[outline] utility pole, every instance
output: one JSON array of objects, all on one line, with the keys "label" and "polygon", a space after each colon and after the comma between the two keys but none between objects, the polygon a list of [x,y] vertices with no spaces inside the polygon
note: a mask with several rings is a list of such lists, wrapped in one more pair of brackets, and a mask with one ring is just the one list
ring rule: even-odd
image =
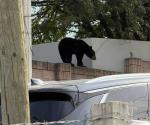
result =
[{"label": "utility pole", "polygon": [[1,14],[0,21],[0,73],[1,95],[1,99],[2,119],[2,123],[3,125],[7,125],[21,123],[29,123],[30,119],[29,114],[30,114],[29,110],[28,81],[29,76],[28,72],[27,59],[28,61],[26,53],[27,54],[28,54],[25,43],[25,32],[23,4],[23,0],[0,0],[0,16]]},{"label": "utility pole", "polygon": [[32,74],[32,45],[31,38],[32,40],[31,35],[31,28],[32,30],[31,25],[31,0],[22,0],[23,2],[23,8],[24,12],[23,10],[24,15],[24,19],[25,31],[25,41],[24,41],[26,46],[26,50],[27,54],[26,53],[27,58],[27,62],[28,66],[27,64],[28,74],[28,78],[29,82],[28,80],[29,84],[31,82]]}]

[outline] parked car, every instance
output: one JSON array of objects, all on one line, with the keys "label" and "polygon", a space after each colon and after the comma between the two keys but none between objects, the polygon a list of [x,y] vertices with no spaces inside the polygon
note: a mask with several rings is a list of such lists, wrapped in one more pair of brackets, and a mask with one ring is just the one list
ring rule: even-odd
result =
[{"label": "parked car", "polygon": [[31,81],[32,82],[28,84],[31,85],[42,85],[46,83],[40,79],[34,78],[32,78]]},{"label": "parked car", "polygon": [[[120,101],[127,102],[131,103],[134,107],[133,114],[133,121],[132,125],[144,125],[145,123],[139,120],[145,120],[149,119],[150,109],[150,73],[136,73],[134,74],[129,74],[115,75],[105,76],[93,79],[84,79],[78,80],[62,81],[58,82],[54,81],[47,84],[43,84],[31,86],[29,90],[30,106],[31,118],[32,122],[42,122],[46,121],[48,122],[62,120],[80,120],[85,122],[84,125],[88,125],[90,125],[86,119],[90,118],[90,110],[93,104],[97,104],[112,101]],[[83,125],[78,123],[75,125]]]},{"label": "parked car", "polygon": [[[134,107],[133,114],[133,120],[143,120],[149,119],[150,109],[150,95],[149,97],[150,91],[150,73],[134,73],[136,74],[131,74],[113,75],[101,77],[89,80],[90,79],[78,80],[65,81],[57,82],[53,82],[45,85],[33,86],[30,87],[30,102],[31,116],[32,122],[37,121],[41,122],[46,121],[71,120],[84,120],[90,117],[90,110],[92,105],[112,101],[120,101],[127,102],[131,103]],[[134,121],[132,125],[143,125],[141,121],[139,122]]]}]

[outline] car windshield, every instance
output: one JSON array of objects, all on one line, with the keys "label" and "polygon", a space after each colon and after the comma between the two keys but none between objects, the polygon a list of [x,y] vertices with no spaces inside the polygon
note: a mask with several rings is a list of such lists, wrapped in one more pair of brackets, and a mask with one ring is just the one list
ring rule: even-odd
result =
[{"label": "car windshield", "polygon": [[72,111],[73,111],[74,107],[71,97],[66,94],[61,93],[47,92],[30,92],[30,105],[31,121],[34,122],[40,122],[47,121],[47,122],[60,120],[61,119],[63,118]]}]

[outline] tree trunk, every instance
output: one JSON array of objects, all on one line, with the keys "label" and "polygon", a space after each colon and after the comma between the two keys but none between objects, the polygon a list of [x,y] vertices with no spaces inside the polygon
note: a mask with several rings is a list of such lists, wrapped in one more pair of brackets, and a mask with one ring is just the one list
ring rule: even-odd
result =
[{"label": "tree trunk", "polygon": [[29,123],[30,121],[29,114],[28,83],[28,79],[27,58],[26,54],[25,35],[24,19],[23,12],[23,6],[22,0],[1,0],[0,3],[0,16],[1,14],[0,21],[0,76],[1,92],[1,96],[2,118],[2,124],[5,125],[20,123]]}]

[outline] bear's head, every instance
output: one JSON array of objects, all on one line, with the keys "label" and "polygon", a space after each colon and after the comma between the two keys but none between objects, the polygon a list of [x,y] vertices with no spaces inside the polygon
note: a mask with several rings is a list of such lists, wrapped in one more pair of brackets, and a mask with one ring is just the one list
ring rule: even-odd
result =
[{"label": "bear's head", "polygon": [[96,57],[95,52],[92,48],[92,46],[89,46],[87,49],[86,53],[85,53],[87,56],[93,60],[96,60]]}]

